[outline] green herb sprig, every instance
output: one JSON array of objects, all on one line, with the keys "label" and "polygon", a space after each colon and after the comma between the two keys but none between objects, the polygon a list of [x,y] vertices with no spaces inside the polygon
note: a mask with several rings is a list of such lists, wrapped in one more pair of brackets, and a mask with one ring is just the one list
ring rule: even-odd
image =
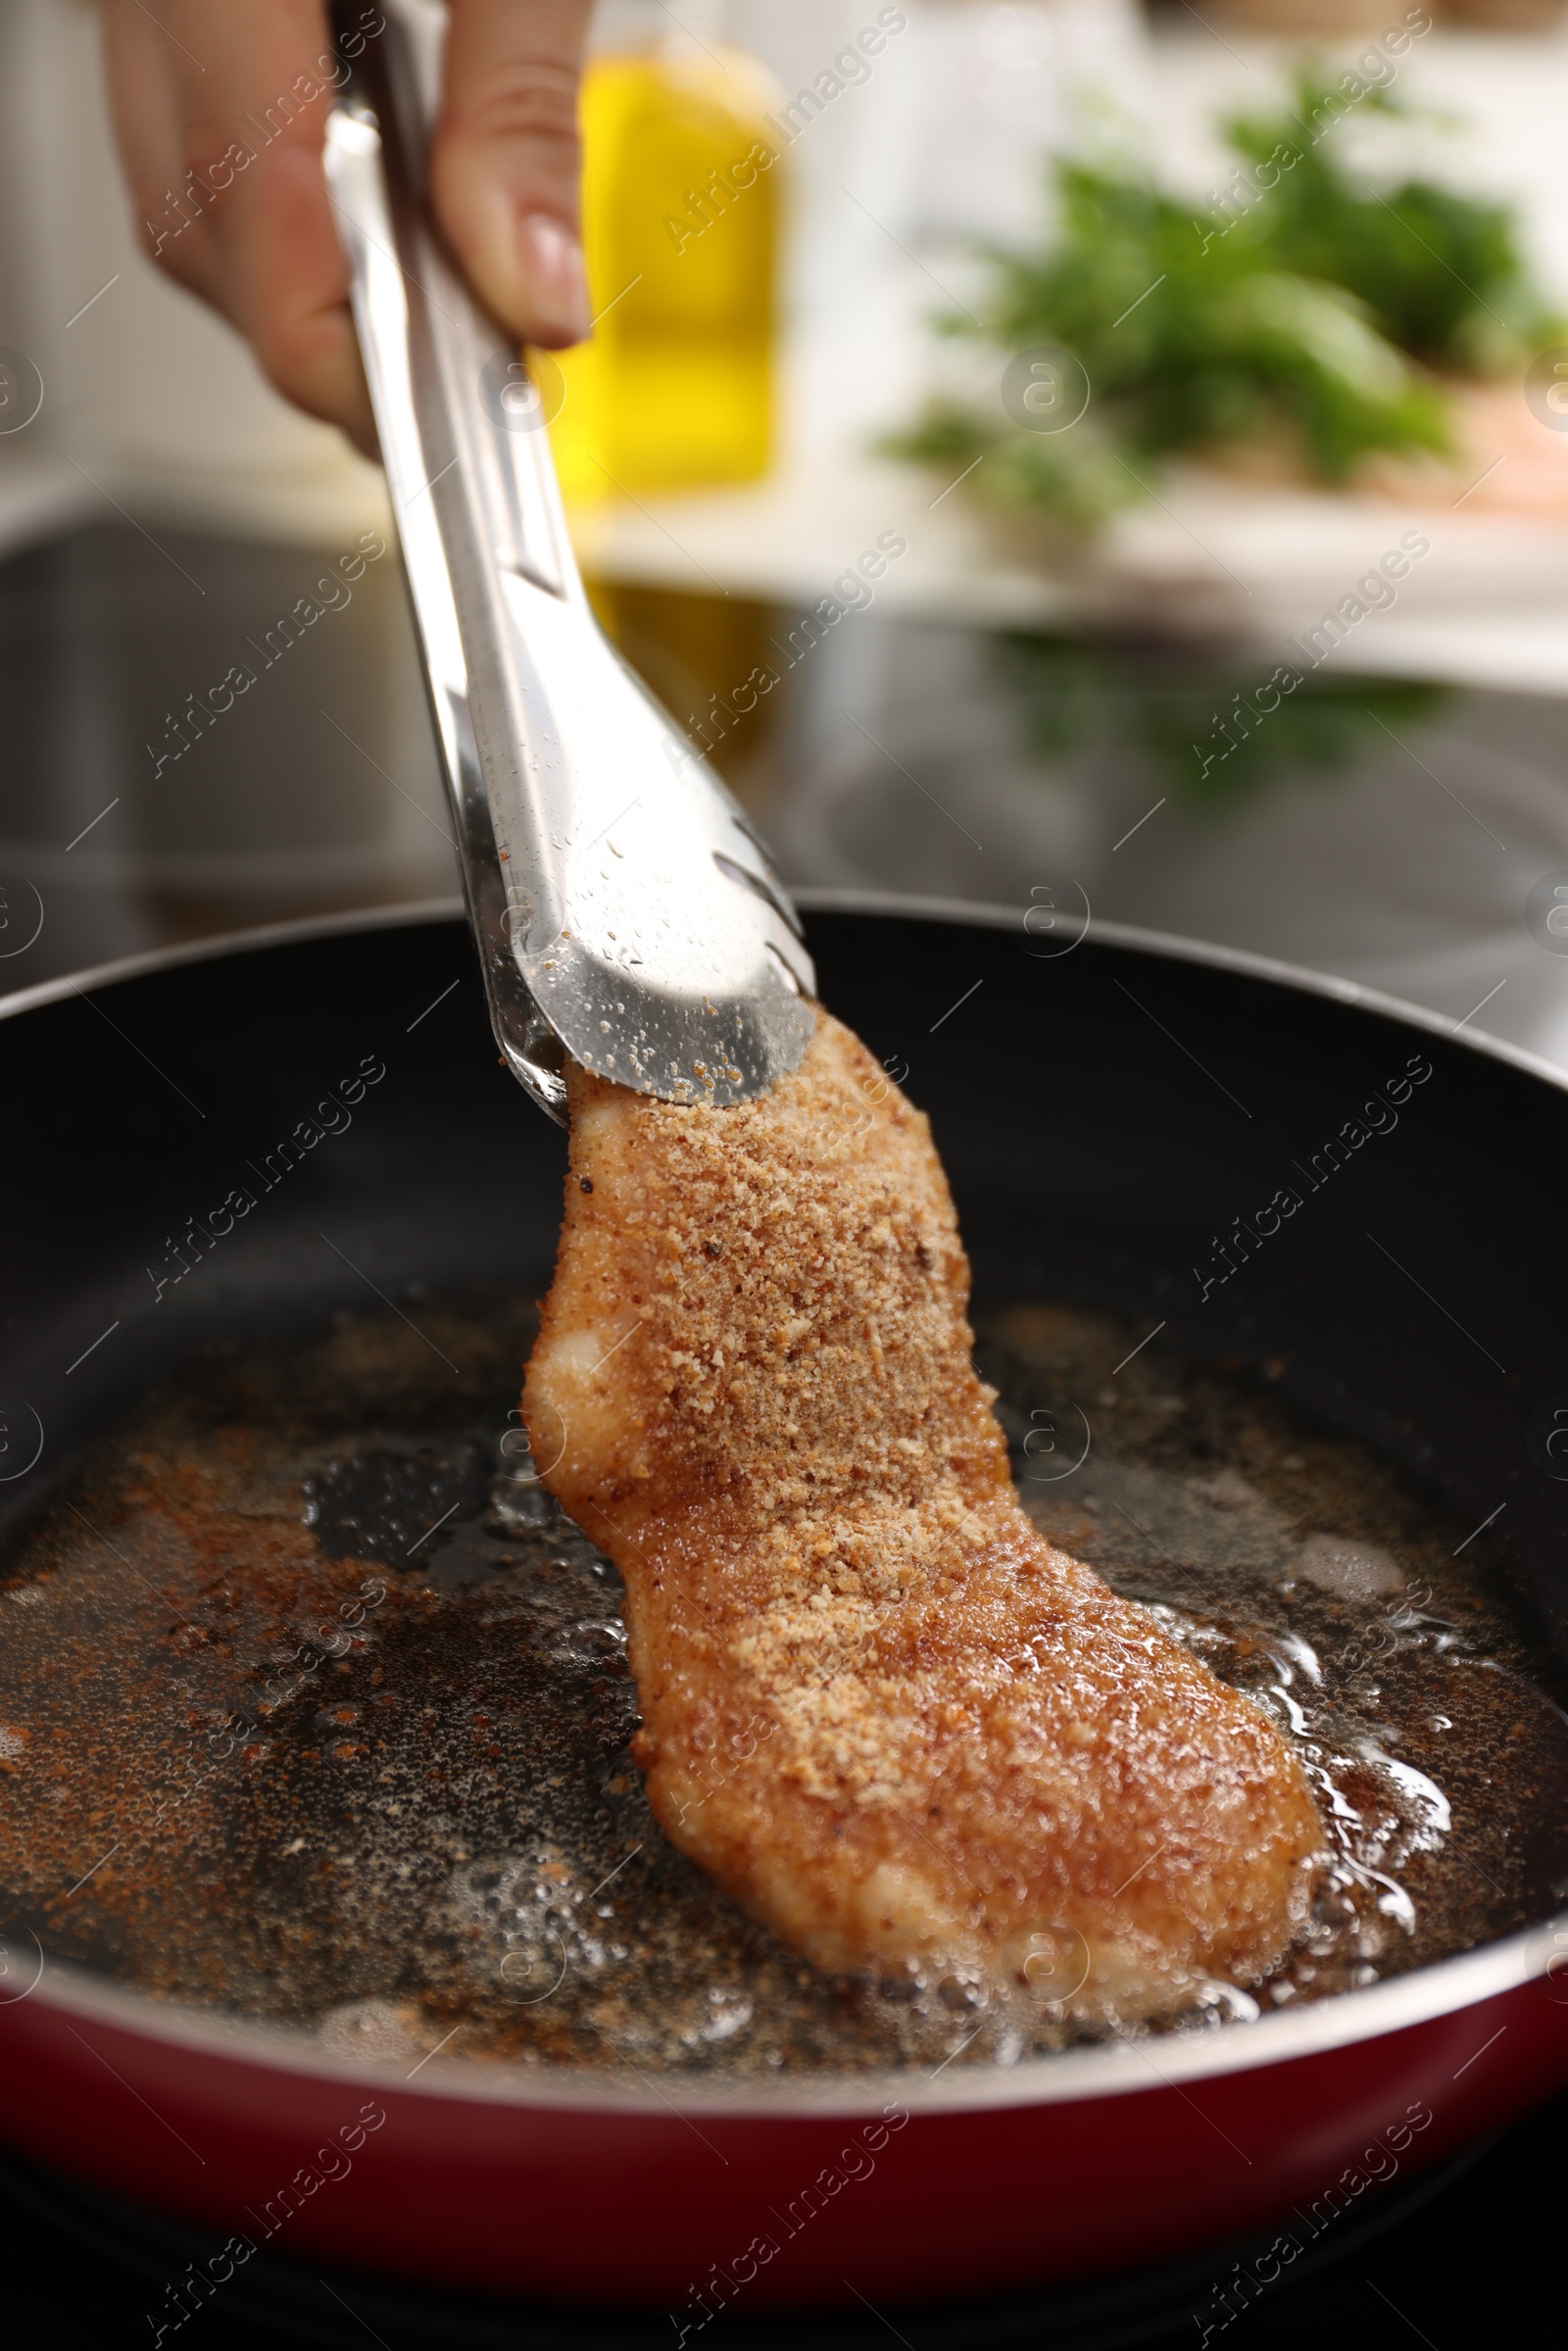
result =
[{"label": "green herb sprig", "polygon": [[[1240,162],[1233,204],[1208,214],[1125,168],[1063,160],[1052,166],[1056,226],[1043,250],[985,249],[990,281],[974,313],[940,319],[945,332],[975,334],[1005,356],[1048,344],[1065,345],[1083,365],[1093,391],[1083,419],[1060,433],[1031,431],[1012,421],[1001,401],[937,400],[913,426],[882,443],[888,453],[958,471],[984,458],[973,487],[998,505],[1034,510],[1082,532],[1145,494],[1174,456],[1283,441],[1314,479],[1341,483],[1369,456],[1452,452],[1451,399],[1442,375],[1499,373],[1564,332],[1525,268],[1511,212],[1420,178],[1381,191],[1354,178],[1341,152],[1344,100],[1321,74],[1304,73],[1281,112],[1228,121],[1223,135]],[[1399,111],[1384,91],[1369,92],[1365,103],[1384,115]]]}]

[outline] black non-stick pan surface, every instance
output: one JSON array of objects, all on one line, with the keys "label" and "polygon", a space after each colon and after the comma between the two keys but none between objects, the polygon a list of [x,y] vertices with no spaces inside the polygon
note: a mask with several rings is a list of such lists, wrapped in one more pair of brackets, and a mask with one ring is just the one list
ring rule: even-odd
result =
[{"label": "black non-stick pan surface", "polygon": [[[1506,1552],[1558,1649],[1568,1633],[1563,1489],[1550,1474],[1551,1411],[1568,1396],[1559,1200],[1568,1158],[1568,1096],[1496,1052],[1238,967],[1096,935],[1054,956],[1020,927],[836,910],[811,917],[822,994],[931,1114],[974,1268],[977,1302],[1041,1296],[1164,1321],[1162,1344],[1199,1360],[1233,1360],[1394,1458],[1477,1522],[1506,1503]],[[0,1084],[9,1137],[0,1173],[0,1396],[7,1413],[0,1530],[37,1505],[90,1440],[200,1345],[289,1332],[475,1281],[544,1286],[558,1228],[564,1144],[498,1062],[466,926],[451,919],[361,921],[247,951],[181,959],[84,996],[72,989],[0,1024]],[[1415,1055],[1432,1066],[1404,1101],[1368,1114]],[[1303,1203],[1270,1235],[1268,1207],[1283,1188]],[[258,1203],[228,1230],[223,1203],[238,1187]],[[279,1144],[313,1128],[323,1136],[297,1159]],[[1361,1131],[1331,1163],[1324,1144]]]}]

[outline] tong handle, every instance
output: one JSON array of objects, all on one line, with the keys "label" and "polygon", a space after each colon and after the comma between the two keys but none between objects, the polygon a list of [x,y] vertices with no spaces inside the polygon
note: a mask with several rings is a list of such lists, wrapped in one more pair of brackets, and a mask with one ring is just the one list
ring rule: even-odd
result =
[{"label": "tong handle", "polygon": [[385,27],[372,39],[339,31],[351,75],[328,124],[324,167],[351,265],[353,307],[397,521],[442,759],[457,824],[460,858],[497,1038],[513,1072],[552,1117],[564,1114],[564,1054],[622,1084],[677,1102],[750,1100],[798,1063],[811,1036],[813,973],[792,909],[751,826],[710,770],[606,642],[590,611],[568,539],[539,394],[508,334],[481,309],[445,251],[426,206],[424,162],[438,84],[443,13],[421,0],[379,0]]},{"label": "tong handle", "polygon": [[[564,1121],[565,1097],[559,1047],[516,967],[503,863],[476,737],[473,650],[497,623],[490,581],[500,560],[564,603],[586,604],[561,506],[538,395],[512,340],[481,312],[430,232],[425,211],[424,163],[441,61],[439,24],[388,0],[379,33],[368,39],[341,0],[333,14],[349,82],[327,125],[327,182],[352,269],[352,301],[424,666],[436,736],[457,828],[459,861],[498,1042],[514,1074],[551,1117]],[[471,395],[475,384],[496,387],[489,411]]]}]

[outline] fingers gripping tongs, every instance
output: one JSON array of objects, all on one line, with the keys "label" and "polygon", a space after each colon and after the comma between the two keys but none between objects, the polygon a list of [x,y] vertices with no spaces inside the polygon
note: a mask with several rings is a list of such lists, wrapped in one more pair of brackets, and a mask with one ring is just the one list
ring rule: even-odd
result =
[{"label": "fingers gripping tongs", "polygon": [[353,307],[395,513],[495,1032],[514,1074],[552,1116],[564,1114],[564,1054],[624,1086],[672,1101],[731,1103],[757,1096],[799,1063],[811,1033],[814,976],[794,912],[750,826],[710,768],[620,661],[593,619],[567,539],[539,395],[507,336],[479,308],[447,256],[425,207],[423,162],[439,71],[437,13],[383,0],[384,30],[359,47],[326,135],[326,177],[352,266]]}]

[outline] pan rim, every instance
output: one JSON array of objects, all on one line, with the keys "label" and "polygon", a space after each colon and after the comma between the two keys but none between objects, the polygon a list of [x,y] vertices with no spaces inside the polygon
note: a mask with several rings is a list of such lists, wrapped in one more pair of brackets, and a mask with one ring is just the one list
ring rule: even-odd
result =
[{"label": "pan rim", "polygon": [[[1312,995],[1410,1026],[1519,1069],[1561,1091],[1568,1091],[1568,1066],[1484,1031],[1471,1030],[1425,1006],[1368,985],[1258,953],[1091,915],[1082,938],[1225,971]],[[276,946],[467,916],[465,901],[456,894],[283,920],[177,943],[75,970],[0,997],[0,1021],[95,990],[190,964]],[[1026,907],[861,888],[802,886],[791,889],[792,902],[807,912],[841,912],[944,922],[998,931],[1020,928]]]},{"label": "pan rim", "polygon": [[1023,2107],[1063,2105],[1181,2086],[1317,2058],[1446,2019],[1530,1987],[1568,1980],[1554,1965],[1568,1952],[1568,1911],[1494,1943],[1310,2005],[1148,2041],[1123,2034],[1102,2044],[1023,2059],[1011,2067],[987,2066],[947,2079],[893,2068],[852,2076],[823,2074],[765,2086],[671,2077],[667,2087],[639,2091],[588,2073],[481,2057],[421,2059],[412,2071],[381,2061],[335,2055],[312,2041],[306,2029],[172,2004],[65,1961],[47,1962],[31,1991],[0,2002],[0,2014],[33,1996],[50,2012],[214,2058],[320,2082],[358,2082],[394,2096],[532,2110],[661,2117],[689,2107],[715,2120],[749,2122],[862,2116],[892,2106],[930,2117]]},{"label": "pan rim", "polygon": [[[1568,1944],[1568,1909],[1533,1927],[1396,1978],[1310,2004],[1151,2044],[1131,2037],[936,2079],[895,2070],[850,2076],[825,2074],[766,2086],[676,2078],[650,2095],[561,2067],[559,2076],[505,2060],[430,2056],[410,2075],[394,2065],[333,2055],[312,2042],[305,2029],[172,2005],[66,1962],[45,1963],[30,1992],[0,2000],[0,2013],[35,1995],[42,2009],[217,2058],[318,2080],[358,2082],[394,2095],[542,2110],[658,2118],[685,2106],[737,2122],[860,2116],[891,2104],[927,2116],[1071,2103],[1188,2083],[1313,2058],[1446,2018],[1550,1979]],[[1568,1068],[1373,988],[1257,954],[1094,918],[1085,934],[1118,946],[1286,986],[1436,1034],[1568,1092]],[[283,921],[156,949],[58,977],[0,999],[0,1020],[139,977],[267,948],[464,917],[464,901],[456,895]],[[861,913],[1006,931],[1022,924],[1023,907],[855,889],[802,888],[792,894],[806,911]]]}]

